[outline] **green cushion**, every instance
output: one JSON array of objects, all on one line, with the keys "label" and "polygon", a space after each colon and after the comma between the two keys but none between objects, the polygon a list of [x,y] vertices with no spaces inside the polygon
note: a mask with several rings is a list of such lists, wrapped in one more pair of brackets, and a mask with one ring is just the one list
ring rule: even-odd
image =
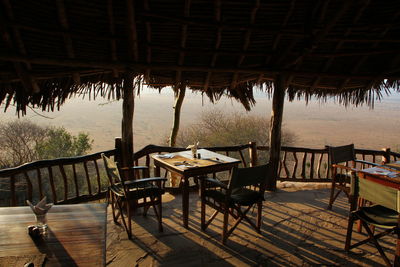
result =
[{"label": "green cushion", "polygon": [[369,224],[375,225],[375,226],[383,228],[392,228],[398,225],[398,218],[399,214],[398,212],[380,205],[376,205],[368,207],[363,207],[357,211],[355,211],[355,215]]}]

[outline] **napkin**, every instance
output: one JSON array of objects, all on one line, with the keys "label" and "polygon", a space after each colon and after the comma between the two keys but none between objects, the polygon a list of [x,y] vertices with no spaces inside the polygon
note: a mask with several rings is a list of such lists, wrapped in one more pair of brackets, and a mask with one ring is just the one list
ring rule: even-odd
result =
[{"label": "napkin", "polygon": [[174,157],[174,155],[172,154],[165,154],[161,155],[157,155],[158,158],[164,158],[169,159]]},{"label": "napkin", "polygon": [[197,151],[198,145],[199,145],[199,141],[195,144],[187,146],[186,150],[187,149],[192,149],[190,150],[194,151],[192,150]]},{"label": "napkin", "polygon": [[38,215],[42,215],[46,214],[51,207],[52,207],[53,203],[46,204],[46,196],[41,200],[35,205],[34,205],[28,200],[26,200],[26,202],[30,207],[35,214]]}]

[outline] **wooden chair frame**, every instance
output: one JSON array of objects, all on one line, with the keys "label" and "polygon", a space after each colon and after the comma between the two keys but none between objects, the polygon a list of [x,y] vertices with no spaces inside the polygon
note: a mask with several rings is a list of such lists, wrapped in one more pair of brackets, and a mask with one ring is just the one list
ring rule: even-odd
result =
[{"label": "wooden chair frame", "polygon": [[[372,179],[368,179],[364,177],[361,178],[355,175],[352,180],[350,195],[351,203],[351,209],[349,215],[345,246],[345,251],[348,251],[363,244],[370,243],[374,244],[387,266],[392,266],[392,265],[389,259],[386,255],[378,241],[378,239],[389,234],[394,233],[397,235],[397,241],[394,261],[393,266],[400,266],[400,227],[399,198],[400,194],[398,185],[391,191],[397,191],[397,199],[394,199],[393,204],[389,206],[384,204],[378,199],[374,197],[374,195],[382,194],[389,194],[386,192],[381,192],[385,190],[379,190],[380,187],[385,186],[391,187],[389,182],[387,183]],[[363,207],[358,204],[360,198],[364,199],[388,208],[398,213],[397,218],[397,224],[394,226],[386,226],[378,225],[366,219],[361,212],[362,210],[370,207]],[[351,243],[354,222],[358,220],[365,229],[367,234],[367,238],[352,245]],[[376,190],[371,194],[360,194],[359,183],[360,179],[364,179],[364,183],[373,183]],[[384,230],[378,233],[375,233],[375,228],[383,227]],[[390,199],[390,196],[385,195],[382,199]],[[394,207],[397,210],[393,210]]]},{"label": "wooden chair frame", "polygon": [[[263,165],[261,166],[246,168],[234,168],[231,173],[231,177],[228,185],[216,179],[210,178],[206,178],[200,179],[201,183],[200,193],[201,201],[201,229],[204,231],[216,217],[220,212],[224,215],[223,220],[222,239],[222,243],[225,244],[228,238],[237,227],[241,221],[245,221],[255,229],[257,233],[261,233],[262,215],[262,203],[264,200],[265,185],[269,169],[269,165]],[[256,197],[251,201],[242,205],[235,200],[235,190],[242,188],[249,190],[250,186]],[[245,180],[249,178],[242,174],[250,171],[250,173],[255,170],[263,174],[252,182],[250,178],[248,182]],[[257,215],[256,222],[254,222],[247,216],[248,212],[256,205],[257,207]],[[216,210],[206,221],[206,204]],[[220,194],[222,198],[218,199],[218,197],[214,198],[206,193],[211,191],[218,195]],[[233,224],[229,229],[229,219],[230,215],[234,220]],[[241,179],[243,181],[236,182]]]},{"label": "wooden chair frame", "polygon": [[[342,192],[346,195],[350,203],[350,195],[349,193],[350,189],[349,184],[350,180],[350,176],[358,171],[356,168],[356,163],[371,166],[381,166],[378,164],[361,160],[357,160],[355,155],[354,144],[349,145],[334,147],[328,147],[328,151],[331,171],[331,175],[332,183],[328,208],[331,211],[333,204],[341,192]],[[347,166],[350,161],[351,167]],[[346,163],[346,165],[338,164],[340,163]]]},{"label": "wooden chair frame", "polygon": [[[134,180],[124,181],[121,177],[116,163],[111,159],[102,154],[103,159],[110,185],[108,189],[108,199],[111,200],[111,205],[114,223],[117,223],[120,216],[129,239],[132,239],[132,227],[131,218],[135,210],[143,206],[143,215],[146,216],[149,208],[153,207],[158,223],[158,228],[161,233],[163,231],[162,220],[162,194],[164,193],[163,186],[167,179],[159,177],[145,178]],[[135,178],[139,177],[135,173],[135,171],[142,170],[144,174],[149,173],[144,169],[147,167],[134,167],[130,169],[126,168],[122,169],[125,171],[133,172]],[[127,218],[123,215],[125,211]]]}]

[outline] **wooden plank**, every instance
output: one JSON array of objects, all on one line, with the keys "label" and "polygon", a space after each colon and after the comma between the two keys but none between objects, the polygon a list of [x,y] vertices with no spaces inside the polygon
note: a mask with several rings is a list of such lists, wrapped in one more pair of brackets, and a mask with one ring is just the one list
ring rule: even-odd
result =
[{"label": "wooden plank", "polygon": [[101,192],[101,179],[99,170],[97,162],[97,160],[93,160],[96,172],[97,180],[98,189],[97,192],[99,195]]},{"label": "wooden plank", "polygon": [[106,248],[106,204],[76,204],[74,205],[57,205],[52,207],[47,215],[49,228],[46,238],[46,242],[35,242],[26,232],[26,226],[34,223],[34,215],[29,207],[0,208],[0,257],[7,256],[17,256],[41,254],[42,253],[46,254],[46,266],[105,266]]},{"label": "wooden plank", "polygon": [[292,178],[296,178],[296,173],[298,164],[298,160],[297,156],[295,152],[293,152],[293,157],[295,161],[293,168]]},{"label": "wooden plank", "polygon": [[42,180],[41,176],[41,172],[39,168],[36,169],[37,173],[37,175],[38,181],[37,179],[38,184],[40,199],[42,199],[44,195],[43,194]]},{"label": "wooden plank", "polygon": [[88,189],[89,196],[90,195],[92,195],[91,185],[90,178],[88,170],[87,163],[86,161],[83,162],[85,173],[86,178]]},{"label": "wooden plank", "polygon": [[311,154],[310,165],[310,179],[313,179],[314,177],[314,165],[315,157],[315,153],[313,153]]},{"label": "wooden plank", "polygon": [[77,176],[76,168],[75,164],[72,164],[73,172],[74,181],[75,189],[75,195],[78,199],[79,195],[80,197],[79,192],[79,188]]},{"label": "wooden plank", "polygon": [[68,183],[67,178],[64,167],[63,165],[59,165],[59,168],[63,179],[64,187],[64,201],[68,200]]},{"label": "wooden plank", "polygon": [[304,180],[306,178],[306,174],[305,176],[306,171],[306,167],[307,153],[304,153],[302,163],[301,176]]},{"label": "wooden plank", "polygon": [[16,201],[17,203],[16,199],[15,184],[15,177],[13,174],[10,178],[10,185],[11,201],[11,206],[16,206]]},{"label": "wooden plank", "polygon": [[323,155],[325,155],[321,153],[318,161],[317,172],[318,179],[321,179],[321,174],[320,172],[321,170]]},{"label": "wooden plank", "polygon": [[57,195],[55,187],[54,179],[53,174],[52,167],[48,167],[49,179],[51,187],[53,202],[56,203],[57,203],[58,199],[57,201]]},{"label": "wooden plank", "polygon": [[27,172],[24,172],[24,176],[28,187],[28,195],[27,199],[31,201],[32,201],[33,193],[33,191],[32,184],[28,175]]}]

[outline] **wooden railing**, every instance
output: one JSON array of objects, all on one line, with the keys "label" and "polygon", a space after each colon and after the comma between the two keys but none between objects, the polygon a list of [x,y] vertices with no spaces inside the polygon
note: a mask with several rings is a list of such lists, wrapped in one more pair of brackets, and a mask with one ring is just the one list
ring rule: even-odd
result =
[{"label": "wooden railing", "polygon": [[[62,158],[51,160],[45,160],[28,163],[14,168],[0,170],[0,206],[8,206],[25,205],[25,199],[37,200],[45,196],[51,201],[57,204],[74,203],[97,199],[104,197],[108,184],[101,159],[101,153],[118,158],[118,149],[113,149],[84,156],[71,158]],[[278,179],[282,181],[305,182],[330,182],[330,169],[328,163],[328,148],[315,149],[296,147],[282,147],[282,152]],[[227,155],[241,160],[240,167],[254,166],[268,161],[268,147],[262,146],[257,146],[254,141],[248,144],[222,147],[206,147],[206,149]],[[133,154],[136,165],[146,165],[153,171],[152,155],[162,153],[171,153],[186,150],[185,148],[175,148],[163,146],[149,145]],[[400,153],[391,152],[390,149],[376,150],[356,149],[357,158],[377,163],[385,163],[400,160]],[[167,172],[162,173],[167,178]],[[361,169],[365,166],[357,166]]]},{"label": "wooden railing", "polygon": [[111,156],[115,155],[115,149],[87,155],[70,158],[61,158],[50,160],[44,160],[28,163],[17,167],[0,170],[0,206],[14,206],[25,205],[25,200],[37,200],[46,196],[48,200],[56,204],[62,204],[83,202],[89,200],[104,198],[108,185],[108,181],[104,173],[103,166],[101,160],[101,153]]},{"label": "wooden railing", "polygon": [[[330,172],[328,154],[328,148],[319,149],[315,149],[296,147],[284,147],[282,149],[281,161],[279,167],[279,175],[278,180],[284,181],[305,182],[330,182]],[[256,146],[255,141],[248,144],[235,146],[219,147],[206,147],[206,149],[241,159],[241,167],[254,166],[268,161],[268,152],[269,148],[264,146]],[[396,160],[400,158],[400,154],[391,152],[390,149],[378,150],[356,149],[356,158],[380,164]],[[134,157],[136,164],[143,164],[152,168],[151,155],[158,153],[170,153],[185,150],[184,148],[177,148],[149,145],[137,152]],[[366,166],[355,166],[359,168],[363,168]]]}]

